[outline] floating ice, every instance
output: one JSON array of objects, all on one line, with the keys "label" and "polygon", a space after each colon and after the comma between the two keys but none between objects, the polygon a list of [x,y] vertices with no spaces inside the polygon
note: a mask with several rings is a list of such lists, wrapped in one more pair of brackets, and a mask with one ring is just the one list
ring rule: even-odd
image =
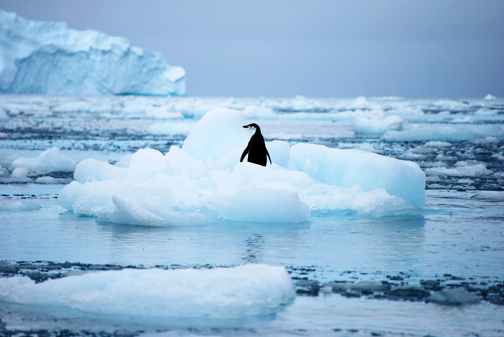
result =
[{"label": "floating ice", "polygon": [[[20,200],[0,200],[0,211],[4,212],[8,211],[12,212],[35,211],[41,209],[41,206],[36,203],[32,201]],[[1,293],[1,288],[0,291]]]},{"label": "floating ice", "polygon": [[124,94],[147,95],[185,95],[185,72],[183,68],[170,66],[159,53],[152,53],[131,45],[126,39],[119,37],[112,37],[93,30],[80,31],[68,28],[65,23],[53,22],[29,21],[10,12],[0,11],[0,39],[2,43],[2,52],[0,56],[0,92],[8,93],[49,94]]},{"label": "floating ice", "polygon": [[453,289],[445,289],[441,291],[436,292],[426,298],[426,302],[429,302],[446,305],[454,305],[473,304],[481,302],[481,298],[477,296],[472,294],[466,290],[461,288],[455,288]]},{"label": "floating ice", "polygon": [[90,181],[97,181],[117,179],[122,179],[126,177],[129,172],[124,168],[112,165],[108,163],[100,161],[95,159],[90,158],[82,161],[76,166],[74,173],[74,179],[80,183],[84,183]]},{"label": "floating ice", "polygon": [[425,147],[448,147],[452,145],[452,144],[448,142],[438,141],[430,141],[424,144]]},{"label": "floating ice", "polygon": [[454,168],[438,167],[429,168],[424,171],[428,174],[436,175],[455,176],[460,176],[477,177],[483,175],[488,175],[493,173],[493,171],[487,169],[485,165],[481,163],[473,163],[465,162],[461,161],[456,163]]},{"label": "floating ice", "polygon": [[38,184],[68,184],[71,179],[57,178],[52,177],[48,176],[41,176],[43,177],[38,177],[34,182]]},{"label": "floating ice", "polygon": [[333,149],[318,145],[299,143],[291,148],[289,164],[291,168],[307,173],[319,182],[348,188],[356,185],[361,187],[365,192],[383,188],[391,195],[399,197],[418,207],[423,207],[425,200],[425,175],[416,163],[403,161],[373,153],[356,150],[347,150]]},{"label": "floating ice", "polygon": [[33,172],[72,172],[76,169],[76,164],[74,160],[67,157],[62,154],[58,147],[53,147],[43,152],[38,156],[34,158],[20,157],[16,159],[11,163],[9,168],[12,170],[23,168]]},{"label": "floating ice", "polygon": [[112,165],[92,159],[83,160],[77,166],[74,176],[76,180],[64,188],[59,195],[61,205],[79,215],[96,216],[99,220],[143,226],[171,226],[206,223],[219,219],[249,222],[294,223],[309,221],[312,212],[336,212],[341,215],[350,213],[368,216],[384,216],[414,212],[423,205],[425,197],[425,175],[416,164],[357,150],[337,150],[318,145],[298,144],[291,148],[287,142],[275,141],[266,143],[274,163],[265,167],[245,162],[239,163],[240,156],[251,135],[249,131],[242,128],[244,122],[241,112],[225,109],[214,109],[207,113],[194,127],[181,149],[173,145],[165,155],[155,149],[142,149],[125,159],[122,165]]},{"label": "floating ice", "polygon": [[178,317],[235,318],[246,316],[265,315],[275,313],[283,306],[291,302],[295,296],[295,290],[289,275],[283,267],[277,267],[251,264],[232,268],[219,268],[207,270],[171,270],[149,269],[145,270],[127,269],[116,271],[106,271],[68,277],[37,283],[26,277],[0,278],[0,300],[22,304],[41,305],[57,305],[94,313],[139,316]]},{"label": "floating ice", "polygon": [[14,169],[11,175],[11,177],[16,178],[22,178],[26,177],[29,173],[29,172],[28,168],[22,167],[18,167]]},{"label": "floating ice", "polygon": [[403,119],[397,116],[388,116],[384,118],[365,118],[359,117],[354,119],[354,129],[356,133],[363,134],[378,134],[380,135],[384,133],[388,130],[400,130],[402,127]]},{"label": "floating ice", "polygon": [[490,94],[489,94],[483,98],[486,100],[495,100],[496,98],[496,97]]},{"label": "floating ice", "polygon": [[445,124],[439,125],[428,125],[410,124],[404,127],[402,131],[387,130],[384,134],[383,139],[391,141],[462,141],[485,138],[489,136],[495,137],[499,139],[504,139],[504,130],[498,125],[449,125]]}]

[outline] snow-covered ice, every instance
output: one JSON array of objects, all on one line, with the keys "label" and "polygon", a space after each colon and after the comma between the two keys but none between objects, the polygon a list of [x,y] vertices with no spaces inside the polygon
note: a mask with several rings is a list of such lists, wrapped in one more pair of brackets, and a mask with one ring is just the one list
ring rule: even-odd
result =
[{"label": "snow-covered ice", "polygon": [[27,20],[13,13],[0,10],[0,41],[2,45],[0,56],[0,92],[7,93],[42,94],[59,94],[107,95],[114,94],[156,95],[185,95],[185,72],[183,68],[168,65],[159,53],[149,52],[132,45],[124,38],[111,36],[92,30],[80,31],[67,28],[67,24],[60,22],[44,22]]}]

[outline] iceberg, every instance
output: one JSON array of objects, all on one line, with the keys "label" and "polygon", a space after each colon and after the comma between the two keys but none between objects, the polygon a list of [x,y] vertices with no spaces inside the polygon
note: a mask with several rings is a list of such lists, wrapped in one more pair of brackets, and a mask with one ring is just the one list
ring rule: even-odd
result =
[{"label": "iceberg", "polygon": [[25,19],[13,13],[0,10],[0,93],[35,94],[92,95],[124,95],[128,94],[141,95],[185,95],[185,70],[180,67],[170,66],[159,53],[149,52],[130,44],[125,38],[109,36],[103,33],[92,30],[81,31],[68,28],[66,23],[33,21]]},{"label": "iceberg", "polygon": [[0,278],[0,301],[5,301],[23,304],[54,305],[93,313],[138,316],[175,317],[236,318],[250,316],[274,314],[283,306],[293,301],[295,296],[295,289],[290,277],[285,268],[256,264],[251,264],[230,268],[219,268],[204,270],[125,269],[118,271],[105,271],[73,276],[37,283],[25,277]]},{"label": "iceberg", "polygon": [[78,163],[74,173],[75,180],[64,188],[59,195],[60,204],[68,210],[83,216],[95,216],[99,221],[144,226],[181,226],[193,224],[205,224],[220,219],[239,222],[274,223],[298,223],[310,221],[312,214],[352,214],[374,217],[390,216],[416,213],[423,207],[425,200],[425,174],[417,164],[358,150],[333,149],[320,145],[299,143],[291,147],[289,143],[282,141],[266,142],[273,164],[265,167],[246,162],[239,162],[240,156],[252,133],[242,128],[246,123],[242,112],[223,108],[209,110],[194,126],[181,148],[173,145],[165,155],[154,149],[141,149],[114,165],[90,158]]}]

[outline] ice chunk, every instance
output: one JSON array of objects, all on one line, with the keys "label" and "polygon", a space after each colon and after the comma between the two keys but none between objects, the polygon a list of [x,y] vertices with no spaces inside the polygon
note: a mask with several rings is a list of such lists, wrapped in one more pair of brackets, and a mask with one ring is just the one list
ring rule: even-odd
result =
[{"label": "ice chunk", "polygon": [[187,269],[183,270],[172,270],[150,269],[145,270],[129,269],[99,272],[50,280],[38,284],[26,277],[0,278],[0,300],[23,304],[38,305],[57,305],[94,313],[137,316],[178,317],[233,318],[246,316],[265,315],[275,313],[283,306],[290,303],[295,298],[295,289],[285,268],[254,264],[228,268],[218,268],[206,270]]},{"label": "ice chunk", "polygon": [[372,153],[355,150],[347,150],[333,149],[318,145],[299,143],[291,148],[289,167],[307,173],[320,182],[343,187],[359,186],[365,191],[369,191],[382,188],[391,195],[399,197],[418,207],[423,207],[425,200],[425,175],[418,165],[412,162],[399,160]]},{"label": "ice chunk", "polygon": [[25,168],[31,171],[36,172],[72,172],[76,169],[76,164],[74,160],[67,157],[62,154],[58,147],[53,147],[41,153],[38,157],[34,158],[19,157],[13,161],[9,168],[13,170],[17,168]]},{"label": "ice chunk", "polygon": [[67,28],[66,23],[33,21],[22,18],[13,13],[0,11],[0,39],[2,43],[2,52],[0,56],[0,92],[9,93],[48,94],[86,94],[90,95],[103,94],[168,95],[185,95],[185,72],[183,68],[170,66],[159,53],[149,52],[133,46],[124,38],[111,36],[92,30],[79,31]]},{"label": "ice chunk", "polygon": [[74,179],[79,182],[83,183],[96,180],[98,181],[116,179],[122,179],[126,177],[129,172],[124,168],[112,165],[108,163],[100,161],[95,159],[90,158],[81,161],[77,165],[75,169],[74,175]]},{"label": "ice chunk", "polygon": [[291,148],[287,142],[275,141],[266,143],[274,163],[265,167],[249,163],[238,162],[251,134],[242,127],[244,123],[241,112],[227,109],[213,109],[198,122],[184,143],[182,149],[173,145],[165,155],[154,149],[142,149],[125,159],[121,167],[90,159],[81,161],[74,175],[76,180],[64,188],[59,195],[61,206],[80,215],[97,216],[98,220],[145,226],[175,226],[196,223],[206,223],[220,219],[248,222],[294,223],[308,221],[312,214],[335,213],[378,217],[418,212],[418,208],[423,206],[425,195],[425,175],[417,164],[356,150],[335,150],[321,145],[297,144]]},{"label": "ice chunk", "polygon": [[481,298],[477,296],[472,294],[466,290],[461,288],[454,288],[452,289],[444,289],[433,294],[426,298],[426,302],[431,302],[439,304],[450,305],[454,305],[473,304],[481,302]]},{"label": "ice chunk", "polygon": [[27,168],[23,167],[18,167],[14,169],[11,175],[11,177],[16,178],[24,178],[28,175],[29,171]]},{"label": "ice chunk", "polygon": [[474,115],[486,116],[490,116],[497,115],[499,111],[494,109],[485,108],[481,108],[474,112]]},{"label": "ice chunk", "polygon": [[438,141],[430,141],[424,144],[425,147],[448,147],[452,145],[452,144],[448,142]]},{"label": "ice chunk", "polygon": [[38,177],[35,181],[35,183],[40,184],[67,184],[73,179],[56,178],[48,176],[41,176],[43,177]]},{"label": "ice chunk", "polygon": [[183,143],[182,150],[194,158],[205,163],[209,160],[216,161],[232,150],[237,149],[245,149],[252,134],[247,130],[242,127],[247,124],[244,119],[241,112],[229,109],[219,108],[209,110],[194,127],[192,131]]},{"label": "ice chunk", "polygon": [[266,142],[266,146],[271,158],[272,162],[279,165],[283,167],[288,167],[290,156],[290,146],[288,142],[276,140],[271,142]]},{"label": "ice chunk", "polygon": [[495,100],[496,98],[496,97],[490,94],[489,94],[483,98],[486,100]]},{"label": "ice chunk", "polygon": [[436,167],[426,169],[425,172],[428,174],[442,175],[451,176],[464,176],[477,177],[483,175],[488,175],[493,173],[493,171],[487,169],[485,165],[481,163],[470,163],[461,161],[456,163],[454,168]]},{"label": "ice chunk", "polygon": [[402,127],[403,119],[398,116],[388,116],[384,118],[366,118],[358,117],[353,120],[355,133],[364,134],[378,134],[380,135],[384,133],[388,130],[401,130]]}]

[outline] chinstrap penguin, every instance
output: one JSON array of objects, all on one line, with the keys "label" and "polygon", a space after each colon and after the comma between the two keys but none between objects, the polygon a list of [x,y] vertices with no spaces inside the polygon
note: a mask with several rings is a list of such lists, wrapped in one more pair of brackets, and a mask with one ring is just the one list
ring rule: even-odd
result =
[{"label": "chinstrap penguin", "polygon": [[254,134],[251,138],[240,159],[240,162],[242,162],[248,152],[248,162],[254,163],[259,165],[266,166],[268,157],[271,165],[272,164],[270,156],[265,145],[264,139],[261,133],[260,127],[257,124],[253,123],[248,125],[243,126],[243,128],[255,129],[256,130]]}]

